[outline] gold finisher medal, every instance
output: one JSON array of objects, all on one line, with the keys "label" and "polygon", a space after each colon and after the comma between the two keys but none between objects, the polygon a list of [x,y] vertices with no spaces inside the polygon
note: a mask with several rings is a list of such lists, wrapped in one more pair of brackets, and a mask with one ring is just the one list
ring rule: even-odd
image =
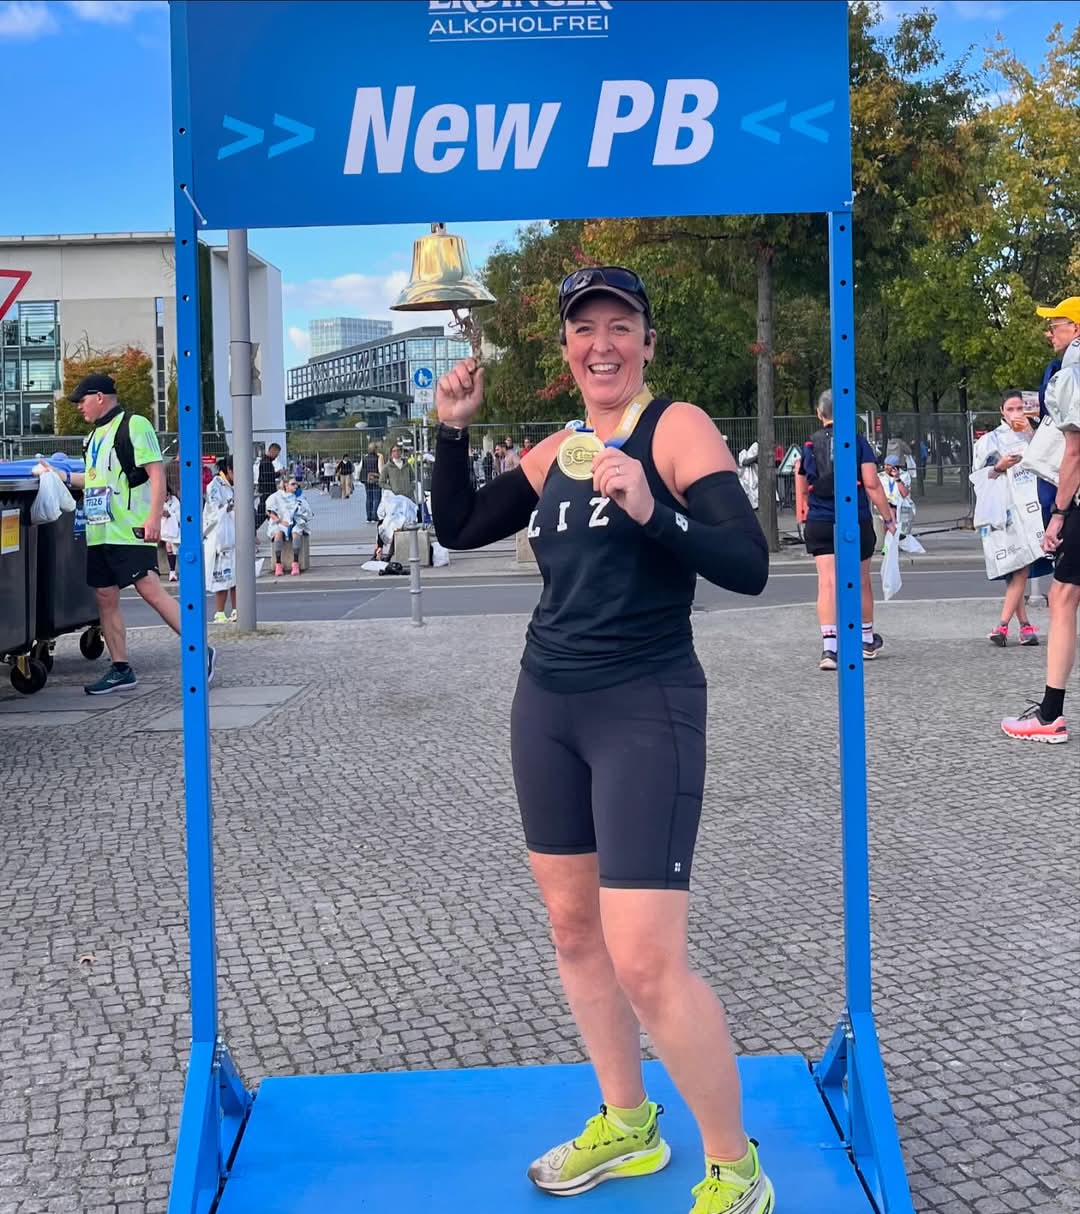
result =
[{"label": "gold finisher medal", "polygon": [[557,456],[558,466],[569,478],[582,481],[591,479],[593,459],[604,450],[604,444],[592,433],[578,431],[571,434],[560,445]]}]

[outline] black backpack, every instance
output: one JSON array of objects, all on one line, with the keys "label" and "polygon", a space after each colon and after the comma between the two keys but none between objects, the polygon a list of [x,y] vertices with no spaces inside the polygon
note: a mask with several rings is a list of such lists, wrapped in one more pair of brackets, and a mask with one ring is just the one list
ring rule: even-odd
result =
[{"label": "black backpack", "polygon": [[[810,442],[812,446],[817,475],[812,487],[815,495],[824,499],[833,499],[835,494],[833,448],[834,436],[833,426],[821,428],[812,435]],[[857,464],[856,483],[861,488],[863,484],[861,477],[861,468]]]},{"label": "black backpack", "polygon": [[833,452],[833,427],[824,427],[812,434],[810,442],[813,452],[817,475],[813,485],[813,493],[819,497],[832,499],[835,495]]},{"label": "black backpack", "polygon": [[[129,507],[131,490],[148,482],[149,474],[145,468],[136,465],[133,443],[130,436],[130,415],[125,411],[121,415],[114,439],[112,449],[128,483],[129,491]],[[83,446],[84,461],[91,439],[96,431],[96,427],[89,434]]]}]

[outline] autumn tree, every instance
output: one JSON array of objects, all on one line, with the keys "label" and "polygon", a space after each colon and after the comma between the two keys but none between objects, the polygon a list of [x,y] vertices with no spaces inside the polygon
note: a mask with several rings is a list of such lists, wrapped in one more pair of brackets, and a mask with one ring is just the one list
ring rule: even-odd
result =
[{"label": "autumn tree", "polygon": [[152,357],[138,346],[130,345],[119,350],[97,351],[85,344],[65,356],[63,363],[63,392],[54,403],[54,432],[61,435],[79,435],[88,433],[89,429],[76,406],[67,399],[78,383],[89,374],[102,373],[111,376],[116,383],[118,399],[128,412],[140,414],[154,424],[154,390]]}]

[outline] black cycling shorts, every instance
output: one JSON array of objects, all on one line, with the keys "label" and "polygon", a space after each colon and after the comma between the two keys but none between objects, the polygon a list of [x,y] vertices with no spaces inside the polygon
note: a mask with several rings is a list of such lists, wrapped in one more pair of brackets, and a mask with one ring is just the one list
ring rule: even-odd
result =
[{"label": "black cycling shorts", "polygon": [[1065,584],[1080,585],[1080,507],[1074,506],[1064,518],[1061,533],[1061,542],[1056,554],[1054,569],[1054,580]]},{"label": "black cycling shorts", "polygon": [[696,659],[675,670],[665,668],[635,680],[596,691],[561,693],[548,691],[522,670],[512,708],[511,729],[513,770],[526,841],[530,851],[551,855],[597,853],[600,885],[615,888],[687,889],[701,811],[705,768],[706,679]]},{"label": "black cycling shorts", "polygon": [[156,545],[132,544],[100,544],[87,546],[87,583],[93,588],[126,587],[133,584],[150,572],[158,573],[158,557]]},{"label": "black cycling shorts", "polygon": [[[835,555],[834,521],[808,520],[804,525],[803,531],[807,552],[811,556]],[[860,533],[860,560],[865,561],[871,558],[877,546],[875,530],[871,519],[860,519],[859,525]]]}]

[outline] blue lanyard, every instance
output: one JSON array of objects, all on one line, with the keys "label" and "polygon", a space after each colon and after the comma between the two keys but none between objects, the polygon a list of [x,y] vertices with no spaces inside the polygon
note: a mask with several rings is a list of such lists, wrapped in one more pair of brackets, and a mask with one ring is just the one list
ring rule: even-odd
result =
[{"label": "blue lanyard", "polygon": [[[604,447],[622,448],[633,432],[646,407],[653,398],[650,389],[646,386],[626,407],[612,436],[604,443]],[[570,423],[566,428],[585,433],[594,433],[594,427],[590,425],[592,419],[587,417],[584,423],[577,421]]]},{"label": "blue lanyard", "polygon": [[90,441],[89,448],[91,459],[91,466],[96,472],[97,461],[100,450],[106,435],[102,435],[96,442]]}]

